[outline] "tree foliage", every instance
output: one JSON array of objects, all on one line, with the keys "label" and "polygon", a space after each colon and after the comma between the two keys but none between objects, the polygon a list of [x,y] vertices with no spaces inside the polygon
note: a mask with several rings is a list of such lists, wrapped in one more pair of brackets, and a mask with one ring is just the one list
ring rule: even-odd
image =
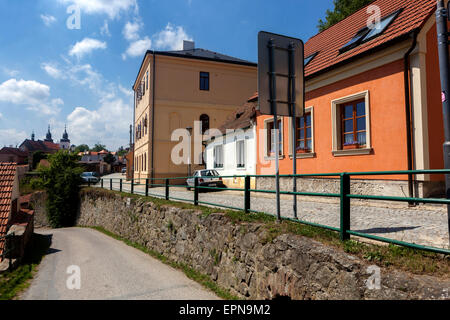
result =
[{"label": "tree foliage", "polygon": [[74,226],[78,210],[80,185],[82,184],[81,174],[83,170],[78,164],[78,159],[77,155],[62,151],[49,156],[50,166],[38,168],[41,174],[40,184],[47,192],[47,201],[46,206],[48,219],[51,226],[55,228]]},{"label": "tree foliage", "polygon": [[117,151],[117,156],[125,156],[129,151],[129,149],[127,148],[125,149],[121,146]]},{"label": "tree foliage", "polygon": [[103,159],[103,161],[109,164],[113,164],[115,161],[116,160],[114,156],[110,153],[108,153]]},{"label": "tree foliage", "polygon": [[318,28],[320,32],[326,29],[339,22],[375,0],[333,0],[334,6],[334,10],[327,10],[325,20],[324,22],[321,18],[319,21]]},{"label": "tree foliage", "polygon": [[33,170],[37,168],[38,165],[42,159],[47,159],[48,157],[49,156],[45,153],[41,151],[37,151],[33,153],[32,158],[32,168]]},{"label": "tree foliage", "polygon": [[74,148],[74,153],[78,154],[78,153],[82,152],[89,151],[89,146],[85,144],[80,144],[82,145],[76,146],[75,150]]},{"label": "tree foliage", "polygon": [[96,144],[95,144],[94,148],[93,148],[89,151],[98,152],[99,152],[103,150],[106,150],[106,146],[102,144],[98,143]]}]

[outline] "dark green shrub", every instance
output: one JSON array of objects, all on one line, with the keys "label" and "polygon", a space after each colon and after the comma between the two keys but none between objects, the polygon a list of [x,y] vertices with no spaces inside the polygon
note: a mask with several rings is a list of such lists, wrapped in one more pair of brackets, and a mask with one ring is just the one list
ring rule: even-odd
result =
[{"label": "dark green shrub", "polygon": [[82,184],[81,174],[83,170],[78,164],[78,156],[64,151],[60,151],[54,154],[49,157],[50,166],[48,168],[44,167],[39,168],[41,175],[39,183],[46,191],[48,196],[46,205],[47,209],[47,214],[50,225],[55,228],[65,227],[69,227],[75,224],[78,209],[80,185]]},{"label": "dark green shrub", "polygon": [[40,162],[40,161],[44,159],[48,159],[48,155],[45,153],[41,151],[37,151],[33,153],[32,160],[32,169],[35,170]]}]

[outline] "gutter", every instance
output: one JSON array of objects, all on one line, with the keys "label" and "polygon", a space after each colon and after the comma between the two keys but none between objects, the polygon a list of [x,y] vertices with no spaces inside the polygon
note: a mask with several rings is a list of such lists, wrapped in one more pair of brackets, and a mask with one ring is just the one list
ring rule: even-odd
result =
[{"label": "gutter", "polygon": [[[413,148],[412,139],[411,106],[410,73],[410,55],[415,48],[417,44],[417,39],[418,33],[416,30],[412,35],[413,39],[413,43],[409,50],[405,53],[404,58],[404,77],[405,99],[406,128],[407,138],[407,160],[408,170],[413,170]],[[409,197],[414,197],[414,187],[416,183],[415,175],[411,174],[408,174],[408,187]],[[413,202],[409,202],[409,206],[414,206],[417,204]]]}]

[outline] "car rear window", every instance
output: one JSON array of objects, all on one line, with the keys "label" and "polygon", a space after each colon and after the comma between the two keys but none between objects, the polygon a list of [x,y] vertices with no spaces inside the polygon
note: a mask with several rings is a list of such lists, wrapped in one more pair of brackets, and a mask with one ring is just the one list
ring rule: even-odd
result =
[{"label": "car rear window", "polygon": [[201,172],[201,176],[218,176],[218,175],[217,171],[213,170],[204,170],[202,171]]}]

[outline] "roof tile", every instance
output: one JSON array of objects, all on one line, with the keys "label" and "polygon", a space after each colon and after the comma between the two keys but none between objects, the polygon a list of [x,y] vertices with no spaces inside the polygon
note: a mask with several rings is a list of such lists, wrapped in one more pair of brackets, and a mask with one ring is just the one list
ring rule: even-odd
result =
[{"label": "roof tile", "polygon": [[355,57],[370,50],[407,34],[421,27],[435,10],[436,6],[436,0],[375,0],[370,4],[380,7],[382,18],[391,14],[402,8],[403,10],[386,30],[379,36],[347,52],[340,54],[338,50],[351,40],[359,30],[366,26],[370,16],[367,12],[367,7],[362,8],[352,15],[309,39],[305,45],[305,58],[317,52],[318,52],[315,58],[305,67],[305,76],[311,76],[330,67]]},{"label": "roof tile", "polygon": [[[15,179],[17,164],[15,163],[0,163],[0,237],[5,236],[7,228],[9,215],[11,210],[11,205],[13,186]],[[0,254],[2,253],[4,245],[4,241],[0,241]]]}]

